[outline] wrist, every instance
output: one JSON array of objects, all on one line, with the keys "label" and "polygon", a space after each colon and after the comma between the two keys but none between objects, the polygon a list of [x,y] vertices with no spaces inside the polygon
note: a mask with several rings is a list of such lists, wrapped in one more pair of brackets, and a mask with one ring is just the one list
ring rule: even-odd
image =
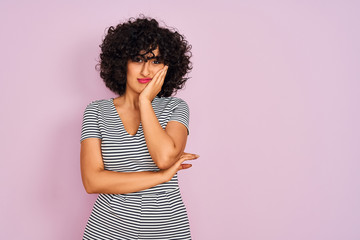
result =
[{"label": "wrist", "polygon": [[140,107],[143,103],[143,105],[146,104],[151,103],[151,102],[148,98],[144,97],[139,97],[139,103]]},{"label": "wrist", "polygon": [[157,173],[162,184],[163,183],[168,182],[169,180],[166,174],[166,170],[159,170]]}]

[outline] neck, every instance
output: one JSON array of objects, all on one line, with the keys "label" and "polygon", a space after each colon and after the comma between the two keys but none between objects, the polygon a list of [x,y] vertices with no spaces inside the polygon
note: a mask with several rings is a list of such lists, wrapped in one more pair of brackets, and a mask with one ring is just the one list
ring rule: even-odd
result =
[{"label": "neck", "polygon": [[134,110],[138,110],[139,108],[139,94],[138,94],[134,92],[126,91],[124,95],[122,97],[122,105],[126,108]]}]

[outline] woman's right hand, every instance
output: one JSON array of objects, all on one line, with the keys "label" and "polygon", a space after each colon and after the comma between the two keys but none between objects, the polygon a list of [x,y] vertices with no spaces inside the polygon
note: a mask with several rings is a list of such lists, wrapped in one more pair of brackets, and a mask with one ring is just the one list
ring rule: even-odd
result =
[{"label": "woman's right hand", "polygon": [[196,154],[186,153],[184,152],[180,157],[171,167],[167,169],[161,170],[160,171],[163,175],[166,182],[170,181],[172,178],[177,172],[179,170],[187,169],[191,167],[193,165],[191,164],[185,164],[182,162],[189,160],[194,160],[198,158],[200,156]]}]

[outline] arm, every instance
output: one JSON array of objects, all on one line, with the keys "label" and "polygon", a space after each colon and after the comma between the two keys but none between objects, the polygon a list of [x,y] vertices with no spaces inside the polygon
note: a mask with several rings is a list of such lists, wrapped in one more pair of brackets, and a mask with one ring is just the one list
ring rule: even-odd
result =
[{"label": "arm", "polygon": [[101,154],[101,139],[97,138],[86,138],[81,143],[80,160],[82,181],[87,193],[96,193],[119,194],[123,194],[147,189],[167,181],[169,177],[161,171],[157,172],[146,171],[140,172],[119,172],[104,170],[103,160]]},{"label": "arm", "polygon": [[153,160],[157,166],[161,169],[166,169],[173,165],[179,158],[183,153],[186,144],[187,138],[187,128],[181,123],[174,121],[169,121],[167,125],[165,131],[161,126],[155,114],[150,100],[146,98],[140,98],[139,100],[140,112],[144,135],[149,152]]}]

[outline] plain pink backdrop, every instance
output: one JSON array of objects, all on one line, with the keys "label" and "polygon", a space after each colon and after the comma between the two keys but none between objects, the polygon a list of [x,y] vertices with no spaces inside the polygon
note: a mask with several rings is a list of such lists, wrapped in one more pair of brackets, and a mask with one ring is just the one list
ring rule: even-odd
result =
[{"label": "plain pink backdrop", "polygon": [[190,133],[186,151],[200,155],[191,169],[179,172],[182,196],[188,210],[193,240],[243,239],[248,240],[319,240],[360,239],[360,161],[360,115],[359,111],[360,91],[360,44],[360,5],[358,1],[261,1],[257,0],[241,1],[113,1],[19,1],[1,0],[0,6],[1,46],[0,96],[1,104],[1,181],[0,239],[28,239],[47,240],[80,239],[96,197],[85,192],[81,182],[79,157],[82,114],[87,104],[93,100],[114,97],[101,80],[95,66],[105,29],[140,13],[156,18],[184,34],[193,47],[193,69],[186,87],[175,96],[185,99],[190,106]]}]

